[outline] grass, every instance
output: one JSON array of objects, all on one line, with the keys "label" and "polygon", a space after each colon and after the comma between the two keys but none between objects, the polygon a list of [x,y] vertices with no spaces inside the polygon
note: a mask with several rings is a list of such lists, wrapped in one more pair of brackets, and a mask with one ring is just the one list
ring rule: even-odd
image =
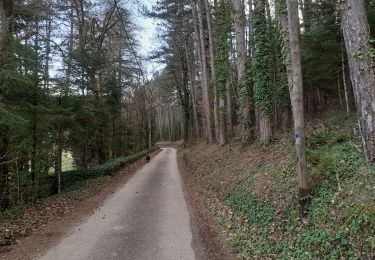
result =
[{"label": "grass", "polygon": [[[241,150],[238,144],[232,145],[231,152],[235,155],[228,155],[227,151],[218,159],[221,165],[230,164],[237,165],[237,170],[242,169],[237,178],[232,178],[232,184],[226,184],[232,189],[226,190],[226,195],[218,194],[219,187],[210,188],[230,209],[236,217],[228,217],[221,223],[228,228],[231,234],[230,246],[235,253],[245,259],[372,259],[375,255],[375,167],[366,167],[360,148],[360,138],[351,133],[356,124],[354,117],[337,115],[325,120],[315,120],[307,126],[307,153],[308,169],[313,187],[311,194],[311,204],[308,209],[308,222],[304,224],[298,218],[297,194],[295,168],[295,156],[292,142],[286,138],[279,139],[264,147],[254,144]],[[221,179],[234,173],[212,165],[210,176],[200,173],[198,177],[212,185],[214,179]],[[200,163],[189,153],[186,157],[189,165]],[[238,155],[250,156],[250,164]],[[267,154],[264,158],[253,160],[260,153]],[[204,156],[204,150],[196,156]],[[241,151],[237,155],[236,149]]]},{"label": "grass", "polygon": [[71,171],[76,169],[76,168],[72,154],[70,151],[65,151],[63,152],[62,161],[62,170],[63,172],[67,171]]}]

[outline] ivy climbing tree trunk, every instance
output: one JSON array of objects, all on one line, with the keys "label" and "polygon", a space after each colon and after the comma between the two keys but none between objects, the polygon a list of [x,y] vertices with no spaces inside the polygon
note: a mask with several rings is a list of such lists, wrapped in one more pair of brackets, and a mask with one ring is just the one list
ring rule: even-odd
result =
[{"label": "ivy climbing tree trunk", "polygon": [[362,137],[364,154],[368,164],[375,164],[375,87],[374,62],[371,53],[371,47],[369,42],[370,38],[370,32],[364,0],[341,0],[342,22],[342,26],[348,57],[350,72],[354,93],[358,116],[360,130]]},{"label": "ivy climbing tree trunk", "polygon": [[[216,18],[215,26],[216,40],[215,44],[216,56],[215,64],[216,76],[217,91],[219,102],[219,144],[224,145],[226,141],[225,130],[226,117],[225,102],[226,95],[230,78],[230,72],[231,67],[229,59],[229,50],[230,52],[229,42],[231,30],[231,26],[230,7],[225,0],[220,0],[215,10]],[[230,101],[227,106],[231,105]]]},{"label": "ivy climbing tree trunk", "polygon": [[310,188],[307,171],[306,164],[305,143],[304,122],[303,88],[302,75],[301,58],[299,37],[300,27],[298,13],[298,4],[297,0],[288,0],[287,5],[288,15],[290,50],[290,54],[292,70],[293,88],[291,96],[291,100],[293,112],[295,135],[295,144],[297,156],[297,165],[296,165],[299,193],[300,216],[303,220],[306,216],[305,209],[309,201],[308,197],[310,192]]},{"label": "ivy climbing tree trunk", "polygon": [[272,112],[271,87],[271,78],[269,65],[270,57],[270,46],[268,36],[268,27],[266,13],[266,0],[256,0],[255,2],[253,20],[254,18],[254,59],[253,57],[254,63],[253,67],[254,69],[254,92],[255,106],[258,114],[259,134],[259,138],[261,142],[268,142],[272,136],[272,122],[271,118]]},{"label": "ivy climbing tree trunk", "polygon": [[253,24],[253,0],[248,0],[248,6],[249,10],[248,19],[248,34],[249,32],[248,41],[248,48],[249,56],[252,57],[253,53],[253,43],[254,39]]},{"label": "ivy climbing tree trunk", "polygon": [[227,138],[231,138],[233,135],[233,111],[232,109],[233,105],[232,96],[233,98],[232,84],[233,80],[232,71],[230,71],[230,80],[226,82],[226,87],[225,91],[226,99],[226,136]]},{"label": "ivy climbing tree trunk", "polygon": [[241,116],[241,137],[243,142],[246,142],[252,138],[251,130],[250,99],[249,87],[246,81],[246,59],[247,53],[246,49],[245,28],[246,22],[245,11],[245,7],[242,0],[233,0],[234,13],[233,17],[234,21],[235,36],[236,44],[236,51],[237,71],[238,79],[237,83],[239,91],[239,97]]}]

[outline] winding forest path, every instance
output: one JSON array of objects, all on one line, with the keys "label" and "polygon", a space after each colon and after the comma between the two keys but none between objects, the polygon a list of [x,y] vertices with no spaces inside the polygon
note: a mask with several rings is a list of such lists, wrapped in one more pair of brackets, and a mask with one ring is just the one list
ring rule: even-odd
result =
[{"label": "winding forest path", "polygon": [[172,148],[165,148],[153,160],[132,177],[126,185],[106,200],[102,207],[77,227],[55,247],[48,251],[41,259],[51,259],[55,260],[64,259],[161,259],[165,260],[172,259],[202,259],[202,254],[196,245],[194,228],[191,223],[187,204],[185,200],[177,164],[176,150]]}]

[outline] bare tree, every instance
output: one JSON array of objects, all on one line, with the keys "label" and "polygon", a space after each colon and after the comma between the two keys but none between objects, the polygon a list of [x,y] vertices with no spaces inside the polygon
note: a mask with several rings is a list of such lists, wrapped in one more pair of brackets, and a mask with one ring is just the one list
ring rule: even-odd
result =
[{"label": "bare tree", "polygon": [[291,100],[293,111],[295,134],[295,144],[297,155],[297,164],[296,168],[297,170],[299,194],[300,215],[301,219],[305,217],[305,208],[308,202],[308,196],[310,189],[306,165],[305,141],[304,122],[303,90],[301,59],[299,36],[300,28],[298,13],[298,0],[288,0],[287,5],[288,9],[289,25],[290,52],[293,81],[293,89],[291,97]]}]

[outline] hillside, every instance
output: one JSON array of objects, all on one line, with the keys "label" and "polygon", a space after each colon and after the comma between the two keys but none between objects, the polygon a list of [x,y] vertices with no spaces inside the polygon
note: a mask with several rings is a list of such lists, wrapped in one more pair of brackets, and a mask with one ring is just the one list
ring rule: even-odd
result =
[{"label": "hillside", "polygon": [[196,144],[182,151],[189,172],[194,175],[209,208],[214,212],[224,231],[228,233],[230,247],[240,257],[246,259],[263,259],[267,258],[288,259],[357,259],[362,257],[369,259],[374,256],[375,248],[375,167],[366,167],[362,156],[359,136],[352,134],[356,124],[354,116],[329,115],[325,120],[315,119],[308,123],[307,132],[307,147],[308,169],[313,185],[311,196],[311,204],[308,208],[308,218],[305,224],[299,221],[295,169],[295,153],[291,135],[281,134],[266,146],[256,142],[246,147],[238,143],[232,143],[224,147],[214,145]]}]

